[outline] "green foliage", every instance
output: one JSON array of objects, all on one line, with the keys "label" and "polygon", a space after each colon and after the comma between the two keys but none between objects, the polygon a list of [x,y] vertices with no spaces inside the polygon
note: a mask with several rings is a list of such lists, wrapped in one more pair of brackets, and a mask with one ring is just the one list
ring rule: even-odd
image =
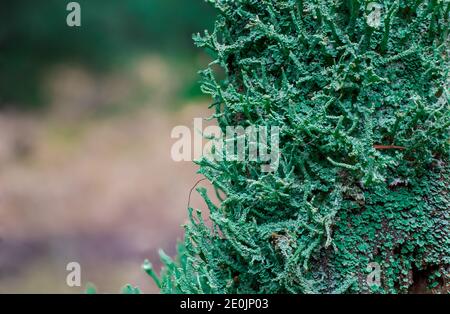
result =
[{"label": "green foliage", "polygon": [[[129,284],[127,284],[121,288],[121,294],[141,294],[141,290],[137,287],[135,287]],[[91,283],[89,283],[86,285],[85,294],[88,294],[93,295],[98,294],[98,291],[95,285]]]},{"label": "green foliage", "polygon": [[132,285],[128,284],[122,288],[122,294],[129,294],[127,295],[134,294],[141,294],[141,290],[137,287],[133,287]]},{"label": "green foliage", "polygon": [[[212,96],[215,119],[223,130],[228,126],[280,126],[280,167],[273,173],[262,173],[257,162],[213,161],[201,160],[199,172],[209,179],[219,193],[227,196],[217,205],[212,202],[205,189],[199,189],[209,208],[210,225],[199,212],[189,209],[190,223],[185,226],[185,241],[179,247],[176,261],[161,253],[164,265],[158,284],[164,293],[334,293],[357,292],[400,293],[411,291],[423,276],[434,289],[442,289],[450,270],[450,192],[450,128],[448,34],[450,4],[449,0],[403,0],[381,1],[375,5],[359,0],[340,1],[336,0],[210,0],[219,13],[214,30],[194,37],[198,46],[207,50],[215,60],[202,74],[202,90]],[[382,287],[367,287],[367,264],[378,261],[382,272]],[[213,68],[219,65],[227,75],[224,80],[217,79]],[[155,277],[151,267],[146,268]]]},{"label": "green foliage", "polygon": [[85,294],[94,295],[92,294],[97,294],[97,289],[95,285],[91,283],[88,283],[86,286],[85,290]]}]

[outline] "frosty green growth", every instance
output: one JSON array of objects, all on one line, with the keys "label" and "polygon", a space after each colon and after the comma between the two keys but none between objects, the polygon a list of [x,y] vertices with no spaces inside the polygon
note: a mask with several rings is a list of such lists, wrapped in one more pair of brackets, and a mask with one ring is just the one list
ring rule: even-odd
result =
[{"label": "frosty green growth", "polygon": [[[214,204],[204,189],[199,189],[209,208],[212,225],[205,223],[200,212],[189,209],[190,223],[185,226],[185,241],[179,247],[178,257],[174,260],[162,253],[163,269],[159,278],[148,263],[144,267],[165,293],[257,293],[403,292],[414,291],[422,284],[443,292],[450,273],[450,183],[449,26],[449,0],[395,0],[372,2],[357,0],[240,0],[209,0],[219,12],[214,31],[193,37],[198,46],[206,49],[215,59],[203,73],[202,92],[212,95],[214,116],[222,130],[231,125],[280,126],[281,161],[276,173],[262,173],[258,162],[200,162],[200,171],[216,188],[221,204]],[[379,262],[382,272],[380,287],[367,287],[367,264]],[[219,66],[225,73],[225,79],[219,80],[216,73]]]}]

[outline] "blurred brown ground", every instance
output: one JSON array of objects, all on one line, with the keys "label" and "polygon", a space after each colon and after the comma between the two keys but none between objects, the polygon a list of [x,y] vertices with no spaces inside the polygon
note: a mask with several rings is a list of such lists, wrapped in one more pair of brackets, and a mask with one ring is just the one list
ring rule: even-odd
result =
[{"label": "blurred brown ground", "polygon": [[[170,148],[174,141],[169,135],[175,125],[192,126],[194,117],[208,117],[207,99],[185,103],[177,110],[171,108],[172,95],[180,85],[169,64],[157,56],[149,56],[138,61],[124,73],[117,73],[100,78],[81,69],[64,66],[52,69],[45,80],[51,106],[49,112],[41,115],[5,112],[0,115],[0,293],[25,293],[32,292],[81,293],[88,282],[93,282],[101,293],[117,293],[126,282],[138,286],[146,293],[158,292],[151,280],[140,268],[146,257],[159,269],[160,265],[157,250],[162,247],[170,256],[174,254],[177,239],[182,239],[183,229],[179,226],[186,222],[186,210],[189,191],[200,177],[196,172],[197,167],[191,162],[175,163],[170,156]],[[66,264],[73,261],[80,262],[82,269],[82,288],[71,288],[66,285]],[[194,192],[190,204],[196,208],[205,208],[201,198]],[[132,108],[122,108],[125,103],[133,103]],[[108,107],[116,108],[109,114]],[[141,91],[144,96],[135,99]]]}]

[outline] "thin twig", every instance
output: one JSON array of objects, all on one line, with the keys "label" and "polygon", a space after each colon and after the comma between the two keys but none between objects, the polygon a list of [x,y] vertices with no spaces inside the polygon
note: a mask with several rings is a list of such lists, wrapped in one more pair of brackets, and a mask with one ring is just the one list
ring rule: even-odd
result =
[{"label": "thin twig", "polygon": [[198,180],[195,184],[190,190],[189,194],[187,207],[189,208],[190,206],[191,195],[193,191],[197,186],[199,183],[205,180],[207,180],[207,178],[203,178],[203,179]]},{"label": "thin twig", "polygon": [[373,147],[378,150],[384,150],[393,149],[404,150],[407,148],[402,146],[388,145],[374,145]]}]

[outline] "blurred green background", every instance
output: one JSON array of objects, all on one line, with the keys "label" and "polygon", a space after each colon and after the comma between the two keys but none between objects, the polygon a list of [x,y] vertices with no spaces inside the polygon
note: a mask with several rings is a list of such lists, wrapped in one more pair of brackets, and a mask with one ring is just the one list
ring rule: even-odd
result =
[{"label": "blurred green background", "polygon": [[[209,116],[208,99],[202,96],[199,89],[197,72],[211,61],[201,50],[194,48],[191,34],[212,28],[215,12],[202,0],[81,0],[81,27],[68,27],[66,23],[68,0],[16,0],[0,2],[0,292],[81,293],[89,282],[94,282],[100,292],[119,292],[122,285],[129,283],[141,287],[144,292],[157,292],[156,287],[140,268],[145,257],[158,267],[159,261],[157,250],[162,247],[169,255],[174,253],[176,241],[182,237],[189,191],[199,178],[196,166],[190,162],[175,163],[171,158],[171,130],[178,125],[192,126],[193,118]],[[66,285],[66,264],[77,261],[81,265],[82,286],[71,288]],[[202,209],[203,203],[198,195],[192,195],[191,206]]]},{"label": "blurred green background", "polygon": [[71,1],[57,0],[19,0],[17,1],[3,1],[0,5],[0,106],[40,107],[45,105],[45,96],[39,88],[39,80],[49,66],[62,62],[83,65],[94,71],[107,71],[119,66],[123,66],[141,54],[152,51],[170,58],[187,63],[199,52],[194,50],[191,38],[193,34],[211,26],[215,17],[211,7],[202,0],[82,0],[78,1],[82,9],[82,27],[70,27],[66,26],[66,6]]}]

